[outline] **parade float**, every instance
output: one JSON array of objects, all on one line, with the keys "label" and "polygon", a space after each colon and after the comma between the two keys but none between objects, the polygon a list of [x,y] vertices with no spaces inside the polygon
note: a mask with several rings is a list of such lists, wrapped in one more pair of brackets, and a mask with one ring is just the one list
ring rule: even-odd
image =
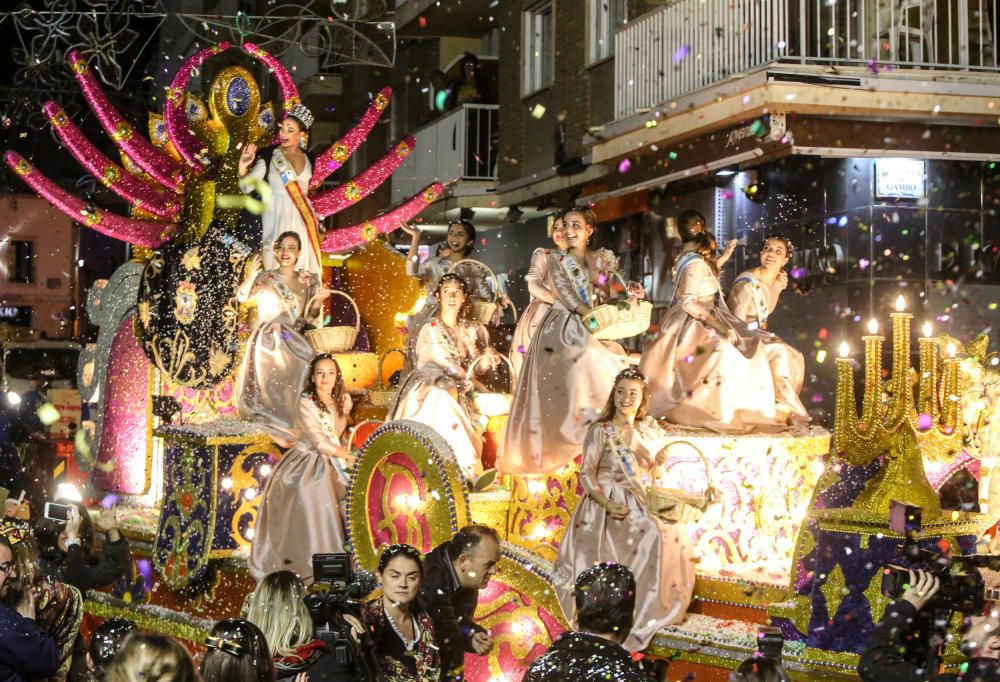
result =
[{"label": "parade float", "polygon": [[[55,102],[45,107],[55,133],[81,164],[133,207],[129,218],[102,211],[61,190],[25,159],[9,151],[5,161],[33,189],[85,225],[135,246],[135,258],[87,295],[88,315],[100,328],[98,339],[80,358],[80,387],[96,425],[92,439],[79,439],[77,457],[91,467],[91,488],[128,508],[122,523],[135,548],[132,574],[107,593],[90,593],[85,608],[94,619],[123,614],[150,630],[168,633],[200,646],[213,621],[237,614],[254,583],[245,569],[261,491],[282,452],[262,430],[237,418],[233,394],[252,310],[236,303],[235,290],[250,252],[236,234],[242,208],[235,167],[242,142],[269,143],[274,122],[299,100],[292,78],[277,60],[250,43],[235,47],[223,43],[200,51],[177,71],[163,112],[150,115],[148,139],[130,126],[104,96],[80,55],[70,55],[71,67],[88,101],[121,153],[121,164],[99,154]],[[892,315],[892,365],[888,382],[882,375],[883,339],[874,328],[864,339],[864,388],[860,418],[855,407],[854,364],[847,351],[836,362],[838,381],[834,433],[815,426],[781,434],[723,435],[671,427],[663,484],[713,499],[688,525],[699,562],[694,601],[684,622],[659,632],[649,654],[671,659],[671,679],[695,672],[700,680],[722,679],[757,648],[757,626],[772,623],[783,630],[785,665],[794,679],[850,679],[861,646],[887,604],[880,591],[881,566],[896,559],[901,537],[889,529],[889,502],[903,501],[923,507],[922,545],[968,553],[997,514],[989,503],[988,414],[995,364],[981,341],[967,349],[926,335],[919,343],[919,372],[910,368],[910,315],[901,308]],[[405,541],[426,553],[471,520],[493,526],[504,540],[501,570],[481,595],[477,617],[497,641],[489,657],[467,657],[467,679],[474,682],[518,680],[529,663],[569,626],[551,587],[552,562],[581,492],[575,463],[547,477],[504,479],[488,492],[470,492],[445,442],[433,429],[408,421],[382,423],[404,340],[397,324],[400,313],[419,304],[420,286],[405,274],[404,258],[377,237],[437,199],[443,188],[435,184],[395,209],[354,226],[325,233],[325,279],[352,303],[330,308],[331,325],[354,329],[353,344],[337,356],[356,404],[352,444],[359,449],[348,500],[350,545],[360,567],[371,569],[382,545]],[[332,215],[374,190],[410,151],[413,140],[403,139],[375,166],[327,191],[317,189],[359,147],[389,101],[383,90],[351,131],[318,158],[312,200],[320,216]],[[207,102],[188,89],[195,72],[229,49],[267,68],[277,85],[276,102],[262,102],[261,87],[243,66],[224,66],[203,88]],[[937,490],[959,470],[979,476],[980,514],[941,511]],[[503,431],[507,401],[499,399],[486,427],[489,436]]]}]

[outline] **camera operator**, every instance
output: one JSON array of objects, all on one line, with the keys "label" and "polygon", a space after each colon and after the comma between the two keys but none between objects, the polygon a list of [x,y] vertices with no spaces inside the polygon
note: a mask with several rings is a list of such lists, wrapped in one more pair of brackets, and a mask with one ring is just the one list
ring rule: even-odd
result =
[{"label": "camera operator", "polygon": [[439,546],[426,555],[424,562],[424,577],[420,585],[418,600],[420,609],[428,613],[433,623],[436,642],[440,649],[442,682],[451,682],[464,680],[464,658],[466,651],[484,656],[492,649],[493,639],[486,629],[474,623],[473,618],[478,600],[478,592],[486,587],[491,576],[496,572],[501,553],[499,538],[494,530],[486,526],[473,524],[464,527],[449,541]]},{"label": "camera operator", "polygon": [[932,629],[929,616],[921,611],[940,589],[940,579],[925,570],[910,571],[909,584],[900,599],[890,604],[883,619],[875,628],[860,658],[858,670],[861,679],[867,682],[911,682],[919,680],[938,682],[988,682],[1000,678],[1000,633],[998,629],[1000,621],[995,610],[985,620],[972,618],[974,625],[964,634],[962,644],[970,659],[963,673],[956,674],[940,674],[927,662],[932,660],[926,651],[936,651],[941,643],[940,635],[927,636]]},{"label": "camera operator", "polygon": [[576,579],[574,589],[575,612],[578,630],[565,632],[528,669],[522,682],[605,682],[610,679],[619,682],[652,682],[655,678],[646,673],[631,657],[630,653],[621,645],[632,629],[635,608],[636,586],[634,576],[628,568],[619,564],[602,563],[585,570]]}]

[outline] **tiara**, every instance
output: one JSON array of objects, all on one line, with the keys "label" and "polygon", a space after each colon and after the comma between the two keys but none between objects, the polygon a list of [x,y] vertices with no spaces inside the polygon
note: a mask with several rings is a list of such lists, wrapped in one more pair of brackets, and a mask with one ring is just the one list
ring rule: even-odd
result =
[{"label": "tiara", "polygon": [[315,118],[311,111],[307,107],[300,103],[295,103],[288,112],[288,117],[292,117],[300,121],[308,130],[313,125]]},{"label": "tiara", "polygon": [[30,524],[14,518],[5,518],[0,524],[0,536],[5,537],[12,546],[21,542],[32,535]]}]

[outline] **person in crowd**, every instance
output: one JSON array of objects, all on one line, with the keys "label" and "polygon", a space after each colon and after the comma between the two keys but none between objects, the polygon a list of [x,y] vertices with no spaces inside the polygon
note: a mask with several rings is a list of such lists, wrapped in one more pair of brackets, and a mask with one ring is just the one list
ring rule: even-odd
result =
[{"label": "person in crowd", "polygon": [[567,251],[549,252],[544,262],[545,277],[537,283],[555,294],[552,305],[539,324],[525,355],[514,392],[511,410],[497,464],[500,473],[519,475],[546,475],[563,467],[579,454],[588,428],[596,419],[613,385],[615,376],[628,365],[628,359],[620,344],[596,340],[583,321],[593,308],[610,299],[609,282],[614,258],[607,251],[594,252],[587,247],[597,225],[595,213],[587,207],[575,207],[563,215]]},{"label": "person in crowd", "polygon": [[104,682],[200,682],[193,662],[186,649],[177,641],[170,637],[151,634],[134,633],[127,636],[122,644],[121,648],[111,661],[104,677]]},{"label": "person in crowd", "polygon": [[450,85],[446,102],[446,108],[451,109],[464,104],[488,104],[494,102],[486,79],[481,72],[479,59],[471,53],[466,53],[462,59],[460,76]]},{"label": "person in crowd", "polygon": [[808,420],[808,414],[798,397],[778,395],[763,341],[764,333],[750,329],[730,312],[722,295],[715,256],[716,241],[709,233],[701,232],[686,242],[676,268],[676,285],[672,304],[661,323],[659,334],[644,350],[639,369],[648,377],[651,395],[649,414],[681,425],[704,428],[723,433],[742,433],[784,430],[790,425]]},{"label": "person in crowd", "polygon": [[[268,246],[276,241],[280,232],[291,231],[298,236],[300,248],[292,265],[294,270],[301,270],[321,281],[322,274],[319,231],[320,221],[308,197],[309,186],[312,179],[315,157],[306,150],[308,143],[308,132],[314,121],[314,115],[302,104],[295,104],[279,126],[277,146],[267,146],[258,151],[257,145],[249,144],[242,149],[238,164],[239,178],[250,177],[267,182],[271,190],[271,199],[260,219],[261,224],[262,254],[265,270],[275,270],[280,264],[279,254],[268,251]],[[241,181],[241,190],[248,195],[255,190],[247,181]]]},{"label": "person in crowd", "polygon": [[19,539],[12,543],[12,534],[6,534],[0,528],[0,680],[7,682],[17,682],[55,676],[59,668],[59,658],[57,649],[52,637],[35,623],[36,611],[36,599],[34,589],[29,587],[20,594],[12,607],[6,599],[9,588],[8,580],[18,578],[13,546]]},{"label": "person in crowd", "polygon": [[352,407],[352,400],[345,387],[339,366],[331,354],[319,354],[312,360],[306,390],[296,402],[296,445],[283,456],[266,482],[260,507],[248,565],[251,574],[258,580],[275,571],[288,569],[296,573],[308,584],[312,582],[312,554],[317,553],[342,552],[346,536],[342,503],[346,500],[348,467],[355,461],[344,438]]},{"label": "person in crowd", "polygon": [[320,325],[322,319],[324,302],[332,293],[322,287],[320,279],[310,272],[295,268],[303,242],[296,232],[283,232],[274,243],[274,252],[278,261],[278,268],[262,271],[262,260],[256,256],[251,259],[246,279],[237,292],[239,302],[256,299],[259,325],[248,341],[236,391],[238,408],[242,418],[258,422],[284,447],[290,446],[294,441],[294,425],[297,399],[308,376],[308,368],[315,352],[301,333],[307,327]]},{"label": "person in crowd", "polygon": [[[437,297],[438,286],[442,277],[449,272],[455,264],[463,260],[467,260],[476,247],[476,231],[472,223],[466,220],[460,220],[449,223],[445,241],[437,247],[435,255],[418,264],[418,249],[422,231],[415,226],[401,222],[401,227],[406,233],[411,235],[411,243],[407,258],[406,271],[409,276],[416,277],[422,281],[427,291],[427,295],[421,308],[409,318],[407,323],[406,374],[418,365],[417,346],[420,332],[424,325],[436,316],[440,308],[440,302]],[[477,278],[473,281],[466,280],[466,291],[470,294],[479,296],[486,299],[493,295],[486,279]]]},{"label": "person in crowd", "polygon": [[306,590],[302,581],[291,571],[277,571],[266,576],[249,596],[244,615],[246,619],[260,629],[268,643],[276,674],[277,680],[290,680],[305,672],[311,682],[335,681],[343,671],[324,642],[313,637],[313,623],[305,603]]},{"label": "person in crowd", "polygon": [[[550,310],[557,294],[546,286],[551,282],[547,270],[551,249],[538,248],[534,251],[529,269],[525,279],[530,296],[530,301],[518,321],[512,336],[510,358],[515,383],[522,365],[524,357],[530,347],[531,341],[541,321]],[[553,220],[551,237],[555,246],[558,251],[565,251],[568,245],[565,239],[563,213],[557,213]]]},{"label": "person in crowd", "polygon": [[438,682],[441,678],[441,662],[431,617],[419,608],[417,597],[423,574],[422,556],[414,547],[404,544],[395,544],[385,548],[380,557],[377,570],[382,588],[382,595],[364,606],[363,620],[371,636],[379,663],[387,682]]},{"label": "person in crowd", "polygon": [[409,419],[428,425],[440,434],[452,449],[457,463],[470,484],[481,486],[491,482],[480,478],[484,475],[481,458],[483,444],[479,419],[472,398],[477,386],[476,375],[492,371],[502,360],[491,346],[485,326],[464,318],[464,310],[468,296],[467,283],[455,273],[447,273],[439,280],[435,296],[440,306],[433,319],[421,328],[416,348],[417,367],[402,384],[388,413],[387,420]]},{"label": "person in crowd", "polygon": [[91,635],[86,654],[87,672],[86,679],[93,682],[100,682],[104,677],[113,659],[121,649],[128,636],[138,632],[137,626],[130,620],[123,618],[111,618],[97,627]]},{"label": "person in crowd", "polygon": [[499,537],[493,529],[486,526],[472,524],[462,528],[451,540],[435,548],[424,558],[424,575],[419,587],[418,602],[420,609],[430,615],[441,660],[441,682],[451,682],[463,679],[465,652],[487,655],[493,646],[493,639],[489,632],[473,620],[480,590],[484,589],[492,576],[496,573],[501,554]]},{"label": "person in crowd", "polygon": [[[677,221],[678,233],[684,245],[696,236],[703,233],[710,234],[707,229],[707,222],[703,214],[693,209],[688,209],[679,214]],[[731,239],[727,243],[722,253],[716,256],[716,265],[721,270],[733,255],[739,240]]]},{"label": "person in crowd", "polygon": [[604,682],[611,680],[618,682],[653,682],[655,678],[643,670],[622,645],[633,627],[636,598],[636,581],[628,567],[612,563],[601,563],[586,569],[576,578],[574,588],[575,618],[577,629],[565,632],[526,671],[523,682]]},{"label": "person in crowd", "polygon": [[730,682],[787,682],[787,677],[780,662],[770,658],[755,656],[742,662],[730,678]]},{"label": "person in crowd", "polygon": [[[727,298],[727,303],[731,312],[751,328],[767,333],[769,316],[776,309],[780,294],[788,285],[788,274],[784,268],[792,254],[793,246],[788,238],[776,235],[766,237],[760,255],[760,265],[740,274],[735,280]],[[776,397],[779,403],[794,405],[802,388],[804,379],[804,359],[801,353],[775,335],[768,333],[762,335],[763,345],[770,364]]]},{"label": "person in crowd", "polygon": [[882,619],[871,635],[859,659],[858,672],[862,682],[988,682],[1000,679],[1000,606],[995,602],[988,602],[988,615],[970,618],[961,645],[969,659],[962,672],[939,674],[936,667],[929,664],[928,651],[935,651],[941,643],[939,634],[933,634],[932,618],[922,611],[940,589],[940,579],[928,571],[911,571],[908,585],[900,598],[888,606]]},{"label": "person in crowd", "polygon": [[226,619],[215,624],[205,642],[207,650],[201,665],[200,671],[203,682],[273,682],[275,678],[275,671],[268,644],[261,630],[255,624],[243,619]]},{"label": "person in crowd", "polygon": [[580,478],[585,494],[578,504],[560,546],[554,567],[554,580],[556,592],[567,618],[571,616],[574,603],[573,578],[588,567],[603,561],[614,561],[629,567],[645,598],[640,601],[635,619],[636,626],[623,641],[626,649],[637,652],[645,649],[658,630],[683,618],[693,594],[695,569],[689,533],[684,525],[667,523],[651,513],[646,504],[646,490],[656,479],[656,467],[663,463],[662,449],[667,434],[645,414],[649,396],[644,377],[635,368],[627,368],[618,375],[604,411],[588,431],[584,444]]},{"label": "person in crowd", "polygon": [[71,585],[82,593],[112,585],[128,572],[130,557],[129,543],[119,532],[117,521],[117,508],[113,505],[100,511],[96,523],[97,529],[106,534],[99,553],[94,551],[94,530],[89,512],[82,503],[60,498],[57,503],[69,507],[69,518],[65,523],[44,518],[37,523],[35,534],[40,555],[39,570],[41,576]]}]

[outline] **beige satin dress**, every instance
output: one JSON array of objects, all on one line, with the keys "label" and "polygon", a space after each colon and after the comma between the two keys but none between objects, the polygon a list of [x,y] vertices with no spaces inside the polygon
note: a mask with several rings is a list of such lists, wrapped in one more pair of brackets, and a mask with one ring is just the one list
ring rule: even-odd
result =
[{"label": "beige satin dress", "polygon": [[[634,625],[623,646],[633,652],[645,649],[656,632],[665,626],[682,621],[692,598],[696,574],[691,541],[686,525],[665,523],[649,513],[645,504],[645,489],[653,480],[655,455],[663,447],[666,434],[651,418],[635,424],[627,443],[610,422],[597,422],[589,428],[584,445],[580,479],[586,494],[578,504],[561,543],[554,567],[554,585],[561,605],[568,619],[572,617],[574,610],[573,587],[575,578],[583,571],[598,562],[615,562],[629,567],[635,576],[637,597]],[[605,508],[590,496],[596,492],[612,501],[629,507],[629,516],[616,521]]]},{"label": "beige satin dress", "polygon": [[295,425],[297,441],[284,455],[266,482],[258,514],[248,565],[251,575],[259,581],[272,571],[290,570],[298,574],[307,584],[312,582],[312,554],[343,552],[346,537],[342,504],[346,498],[347,482],[346,463],[335,454],[345,430],[352,405],[350,396],[345,394],[342,414],[334,414],[320,408],[310,396],[303,395],[295,402],[296,414]]},{"label": "beige satin dress", "polygon": [[[681,425],[704,428],[723,433],[775,432],[788,428],[788,417],[779,413],[774,381],[761,334],[748,329],[746,325],[730,313],[722,297],[718,279],[709,266],[698,254],[687,252],[678,260],[678,272],[673,304],[664,315],[658,337],[644,349],[639,368],[647,378],[650,392],[649,414]],[[737,345],[704,323],[710,314],[739,335]],[[791,406],[795,417],[806,418],[806,411],[797,397]]]},{"label": "beige satin dress", "polygon": [[767,285],[758,278],[753,271],[747,271],[737,276],[727,298],[727,303],[730,310],[736,317],[765,333],[764,348],[768,358],[775,385],[775,392],[777,400],[786,404],[798,415],[801,404],[798,396],[804,384],[804,356],[776,335],[768,331],[768,319],[776,307],[781,291],[777,284]]},{"label": "beige satin dress", "polygon": [[438,317],[422,327],[416,346],[417,365],[400,388],[387,415],[387,420],[409,419],[427,425],[439,433],[449,443],[460,469],[469,481],[473,481],[483,473],[481,458],[483,444],[480,417],[476,412],[472,401],[471,376],[469,370],[489,346],[488,335],[484,325],[465,320],[460,321],[454,336]]},{"label": "beige satin dress", "polygon": [[548,257],[552,250],[539,248],[534,251],[525,281],[530,295],[530,301],[518,321],[512,336],[509,357],[513,371],[513,380],[515,383],[537,328],[550,309],[555,297],[555,293],[545,285],[548,281],[547,272]]},{"label": "beige satin dress", "polygon": [[588,428],[598,417],[612,390],[616,375],[628,365],[627,357],[617,343],[599,341],[586,329],[581,317],[573,311],[583,303],[592,308],[600,303],[589,270],[579,267],[571,257],[561,252],[549,251],[545,259],[545,273],[539,283],[554,294],[553,303],[537,327],[519,374],[501,449],[496,460],[500,473],[520,475],[543,475],[551,473],[566,465],[579,455]]},{"label": "beige satin dress", "polygon": [[314,317],[304,317],[306,304],[313,298],[320,287],[320,279],[302,270],[296,272],[299,293],[287,286],[280,272],[273,270],[259,273],[248,298],[256,298],[259,325],[249,338],[236,389],[238,410],[241,418],[259,423],[277,439],[286,443],[294,440],[293,428],[296,416],[296,404],[305,384],[314,350],[301,333],[306,324],[318,325],[323,310],[318,307]]}]

